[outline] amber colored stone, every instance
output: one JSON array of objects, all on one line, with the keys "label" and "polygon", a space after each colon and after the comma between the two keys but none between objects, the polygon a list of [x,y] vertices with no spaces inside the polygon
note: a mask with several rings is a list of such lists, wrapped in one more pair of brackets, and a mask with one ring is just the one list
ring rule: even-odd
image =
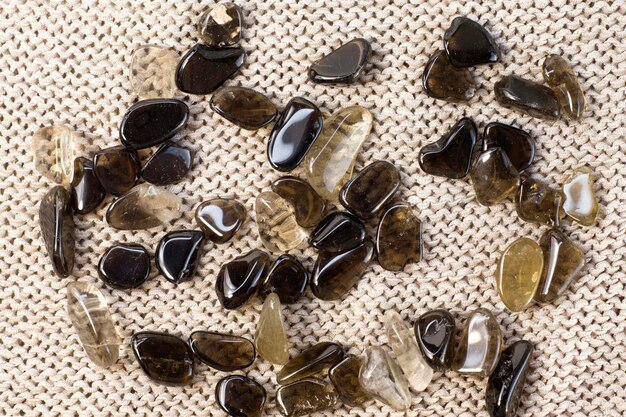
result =
[{"label": "amber colored stone", "polygon": [[160,226],[169,222],[180,216],[181,204],[181,198],[170,192],[150,184],[140,184],[129,191],[113,202],[109,207],[106,214],[107,223],[114,228],[122,230],[135,230],[148,229]]},{"label": "amber colored stone", "polygon": [[446,53],[442,50],[438,50],[430,58],[426,64],[422,77],[422,83],[427,95],[433,98],[445,100],[452,102],[467,102],[474,96],[476,88],[476,84],[469,70],[465,68],[459,68],[452,65]]},{"label": "amber colored stone", "polygon": [[414,324],[414,330],[418,345],[424,357],[433,370],[438,371],[444,371],[451,368],[454,357],[456,327],[454,318],[448,311],[440,309],[431,311],[421,315]]},{"label": "amber colored stone", "polygon": [[216,401],[222,410],[231,416],[240,417],[253,417],[260,416],[263,410],[266,399],[266,392],[262,385],[248,377],[240,375],[231,375],[221,379],[216,386]]},{"label": "amber colored stone", "polygon": [[180,230],[168,233],[162,238],[157,246],[155,253],[155,262],[158,270],[167,280],[176,284],[190,279],[193,275],[200,257],[203,251],[204,235],[202,231],[196,230]]},{"label": "amber colored stone", "polygon": [[480,204],[488,206],[498,203],[517,190],[519,179],[519,174],[508,158],[505,152],[500,148],[496,147],[482,153],[477,159],[471,172],[471,179],[477,199]]},{"label": "amber colored stone", "polygon": [[368,61],[371,54],[371,46],[369,42],[362,38],[357,38],[348,42],[325,56],[310,66],[309,73],[309,78],[316,83],[352,83],[356,82]]},{"label": "amber colored stone", "polygon": [[519,312],[529,306],[532,302],[539,284],[544,262],[543,255],[541,248],[535,241],[527,238],[520,238],[507,247],[503,253],[497,266],[496,273],[496,282],[498,291],[502,301],[508,309],[514,312]]},{"label": "amber colored stone", "polygon": [[494,90],[496,99],[502,106],[520,111],[533,117],[549,120],[555,120],[559,118],[560,114],[560,105],[556,95],[550,88],[538,83],[516,76],[506,76],[494,84]]},{"label": "amber colored stone", "polygon": [[145,99],[166,98],[173,97],[176,89],[174,75],[179,58],[178,53],[171,49],[150,45],[145,45],[138,48],[133,52],[130,69],[130,83],[133,90],[141,99]]},{"label": "amber colored stone", "polygon": [[104,149],[95,153],[93,160],[94,170],[96,176],[101,185],[108,193],[119,196],[130,190],[137,182],[139,178],[141,170],[141,163],[137,154],[134,150],[126,148],[122,146],[118,146],[110,148]]},{"label": "amber colored stone", "polygon": [[535,144],[530,134],[525,131],[503,123],[494,122],[487,125],[484,130],[482,145],[482,151],[486,151],[491,148],[496,147],[502,148],[506,153],[513,166],[520,172],[528,168],[532,163],[534,159],[535,149]]},{"label": "amber colored stone", "polygon": [[359,374],[359,381],[364,390],[378,400],[396,410],[405,410],[409,408],[411,400],[408,382],[399,366],[393,358],[391,358],[383,348],[378,346],[373,346],[366,349],[363,362]]},{"label": "amber colored stone", "polygon": [[119,289],[127,289],[136,288],[143,284],[149,277],[151,266],[149,253],[143,246],[136,244],[115,244],[107,249],[100,259],[98,266],[98,274],[101,280],[109,287]]},{"label": "amber colored stone", "polygon": [[105,197],[106,193],[95,174],[93,162],[85,157],[79,157],[74,160],[74,173],[70,188],[71,202],[75,214],[87,214],[95,210]]},{"label": "amber colored stone", "polygon": [[376,248],[377,259],[380,265],[385,269],[391,271],[402,271],[407,264],[421,261],[423,249],[422,230],[422,224],[407,204],[403,203],[394,203],[387,207],[382,215],[378,226],[375,244]]},{"label": "amber colored stone", "polygon": [[519,216],[524,221],[554,226],[558,226],[564,216],[564,212],[562,211],[563,193],[559,190],[550,187],[543,182],[529,177],[522,176],[521,178],[516,200],[516,209]]},{"label": "amber colored stone", "polygon": [[246,368],[252,365],[256,357],[256,351],[253,343],[246,338],[238,336],[200,330],[192,333],[189,338],[189,344],[196,358],[212,368],[222,371],[229,372]]},{"label": "amber colored stone", "polygon": [[294,210],[296,221],[302,228],[311,228],[317,226],[322,219],[326,211],[326,203],[308,183],[300,178],[288,176],[279,178],[272,183],[272,191],[276,193],[280,196],[292,206]]},{"label": "amber colored stone", "polygon": [[194,367],[193,354],[191,349],[185,341],[176,336],[163,333],[153,332],[138,332],[133,335],[131,341],[132,350],[137,360],[145,374],[151,379],[162,384],[166,385],[179,386],[191,384],[194,374]]},{"label": "amber colored stone", "polygon": [[274,261],[265,279],[259,289],[259,295],[265,297],[271,293],[276,293],[279,297],[282,304],[296,303],[305,292],[309,281],[309,274],[302,264],[294,255],[284,254]]},{"label": "amber colored stone", "polygon": [[476,126],[471,118],[462,118],[453,126],[451,130],[435,142],[424,146],[420,151],[418,156],[421,169],[428,174],[454,179],[459,179],[465,177],[470,171],[472,164],[472,157],[477,138],[477,131]]},{"label": "amber colored stone", "polygon": [[141,101],[132,106],[123,117],[120,127],[120,138],[123,145],[131,149],[142,149],[158,145],[172,138],[186,127],[189,117],[189,107],[183,102],[176,99],[150,99]]},{"label": "amber colored stone", "polygon": [[501,331],[498,322],[490,311],[481,308],[474,311],[467,319],[460,338],[458,339],[453,368],[462,373],[473,374],[482,377],[486,377],[492,374],[499,360],[501,353],[503,340]]},{"label": "amber colored stone", "polygon": [[574,172],[567,178],[563,184],[563,193],[565,197],[563,204],[563,210],[565,214],[580,224],[586,226],[592,226],[596,223],[599,209],[598,202],[593,189],[593,171],[588,167],[584,166],[574,170]]},{"label": "amber colored stone", "polygon": [[240,127],[249,130],[256,130],[270,123],[276,118],[277,110],[271,100],[262,94],[252,89],[243,87],[224,87],[215,92],[211,99],[210,105],[213,110],[221,116]]},{"label": "amber colored stone", "polygon": [[218,274],[216,282],[216,289],[219,301],[227,309],[236,309],[248,301],[252,295],[256,293],[259,287],[265,278],[270,266],[270,258],[268,254],[261,250],[253,250],[243,255],[238,257],[222,266]]},{"label": "amber colored stone", "polygon": [[359,406],[371,399],[371,397],[361,386],[359,380],[359,372],[362,365],[362,358],[354,355],[348,355],[329,370],[329,377],[332,382],[339,397],[344,404],[353,407]]},{"label": "amber colored stone", "polygon": [[289,359],[289,346],[284,326],[284,320],[281,311],[281,304],[278,295],[271,293],[266,298],[263,305],[256,328],[254,343],[259,356],[268,362],[279,365],[283,365],[287,363]]},{"label": "amber colored stone", "polygon": [[281,387],[277,390],[276,399],[281,414],[288,417],[295,417],[307,415],[333,408],[337,402],[337,395],[332,384],[323,381],[316,378],[307,378]]},{"label": "amber colored stone", "polygon": [[444,46],[447,54],[452,64],[458,67],[470,67],[498,62],[500,53],[499,48],[489,32],[480,24],[466,17],[456,17],[444,34]]},{"label": "amber colored stone", "polygon": [[179,63],[176,72],[176,84],[179,90],[185,93],[192,94],[207,94],[213,92],[238,71],[245,61],[246,55],[245,51],[240,47],[233,47],[213,48],[200,44],[195,44],[183,57]]},{"label": "amber colored stone", "polygon": [[217,198],[201,203],[197,208],[195,214],[195,220],[204,233],[206,237],[215,243],[220,244],[226,243],[234,236],[244,223],[247,217],[246,209],[241,203],[233,199],[225,199]]},{"label": "amber colored stone", "polygon": [[344,252],[362,244],[366,238],[366,232],[364,224],[355,216],[346,212],[333,212],[324,218],[318,225],[311,234],[310,243],[313,247],[321,251],[332,253]]},{"label": "amber colored stone", "polygon": [[266,248],[273,252],[286,252],[300,246],[306,239],[306,232],[297,224],[294,208],[285,200],[277,194],[271,191],[259,193],[255,201],[256,223],[260,240]]},{"label": "amber colored stone", "polygon": [[145,164],[141,172],[142,178],[147,182],[157,185],[167,185],[176,183],[185,177],[191,168],[193,160],[191,151],[188,149],[170,142],[166,142],[157,150]]},{"label": "amber colored stone", "polygon": [[199,36],[205,45],[212,47],[222,47],[236,44],[240,41],[242,32],[242,25],[243,19],[241,9],[236,5],[228,1],[224,1],[206,9],[201,16],[198,22],[198,30]]},{"label": "amber colored stone", "polygon": [[340,361],[345,356],[345,348],[339,344],[330,342],[320,342],[310,347],[303,351],[297,356],[289,360],[277,374],[276,379],[277,383],[283,385],[291,383],[301,379],[319,374],[327,373],[328,369]]},{"label": "amber colored stone", "polygon": [[584,93],[571,67],[566,60],[557,55],[553,54],[545,58],[543,65],[543,73],[544,81],[550,86],[557,96],[563,112],[569,117],[573,119],[581,120],[586,106]]},{"label": "amber colored stone", "polygon": [[45,246],[51,261],[54,272],[61,277],[66,277],[71,274],[74,266],[75,240],[74,222],[71,205],[71,197],[67,190],[61,186],[56,186],[45,195],[41,201],[39,209],[39,220],[41,231]]},{"label": "amber colored stone", "polygon": [[74,162],[74,141],[72,132],[68,127],[61,125],[42,127],[34,133],[31,142],[31,147],[33,154],[33,162],[36,170],[45,177],[59,184],[67,185],[72,181]]}]

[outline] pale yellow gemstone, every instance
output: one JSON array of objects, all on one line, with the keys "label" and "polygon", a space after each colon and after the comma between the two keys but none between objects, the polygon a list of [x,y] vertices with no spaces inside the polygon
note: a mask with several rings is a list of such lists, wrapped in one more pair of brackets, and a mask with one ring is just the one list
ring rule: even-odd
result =
[{"label": "pale yellow gemstone", "polygon": [[543,251],[538,243],[528,238],[520,238],[507,247],[501,257],[496,269],[496,282],[498,291],[502,301],[509,310],[516,312],[521,311],[531,304],[538,287],[544,264]]},{"label": "pale yellow gemstone", "polygon": [[45,177],[59,184],[67,185],[72,181],[74,165],[74,148],[73,135],[69,128],[62,125],[43,127],[34,133],[31,142],[31,146],[34,158],[34,164],[37,171]]},{"label": "pale yellow gemstone", "polygon": [[306,232],[298,225],[293,207],[284,199],[276,193],[272,192],[262,192],[257,197],[255,202],[256,222],[260,239],[265,247],[271,251],[276,252],[285,252],[295,248],[302,244],[307,238]]},{"label": "pale yellow gemstone", "polygon": [[175,72],[178,64],[179,58],[178,54],[174,51],[169,49],[151,45],[146,45],[140,47],[134,51],[131,62],[130,71],[130,81],[133,91],[138,95],[140,99],[165,98],[170,98],[174,96],[176,90],[175,81]]},{"label": "pale yellow gemstone", "polygon": [[588,167],[584,166],[576,169],[572,175],[563,183],[563,192],[565,195],[565,199],[563,203],[563,209],[566,214],[574,220],[579,223],[586,226],[591,226],[596,223],[599,207],[593,188],[593,177],[592,170]]},{"label": "pale yellow gemstone", "polygon": [[359,381],[363,389],[378,400],[397,410],[405,410],[411,406],[411,399],[408,382],[397,362],[387,354],[383,348],[378,346],[373,346],[366,349],[364,353],[364,358],[359,373]]},{"label": "pale yellow gemstone", "polygon": [[357,155],[363,143],[371,131],[373,120],[371,113],[365,108],[358,106],[353,106],[340,109],[329,118],[324,120],[324,126],[318,138],[313,144],[306,157],[304,163],[307,179],[311,186],[326,200],[335,201],[342,187],[351,177]]},{"label": "pale yellow gemstone", "polygon": [[283,365],[287,363],[289,359],[288,345],[287,336],[284,328],[283,317],[281,311],[281,306],[279,297],[274,293],[270,293],[266,298],[264,302],[256,329],[255,336],[255,344],[258,355],[266,361],[279,365]]}]

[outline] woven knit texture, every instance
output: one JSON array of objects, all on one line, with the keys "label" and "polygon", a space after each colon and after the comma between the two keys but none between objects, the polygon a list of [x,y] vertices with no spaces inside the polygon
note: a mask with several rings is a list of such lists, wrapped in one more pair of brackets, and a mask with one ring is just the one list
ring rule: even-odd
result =
[{"label": "woven knit texture", "polygon": [[[626,244],[626,3],[622,0],[447,1],[435,0],[238,0],[246,21],[242,43],[249,56],[241,72],[226,83],[254,88],[270,97],[280,109],[292,96],[306,96],[328,113],[352,104],[370,108],[376,123],[357,160],[357,169],[379,158],[394,162],[403,174],[399,196],[410,203],[424,224],[425,260],[393,274],[372,263],[356,288],[339,302],[322,302],[308,293],[300,303],[283,307],[292,356],[318,341],[333,340],[360,354],[369,345],[387,345],[382,318],[387,310],[397,310],[409,324],[428,309],[447,308],[456,316],[459,327],[468,313],[481,306],[494,311],[508,344],[523,338],[537,344],[518,416],[626,416]],[[118,129],[122,115],[137,99],[127,80],[132,50],[144,44],[163,45],[183,53],[197,42],[195,22],[210,0],[2,0],[0,11],[0,107],[2,182],[0,189],[0,416],[191,416],[224,415],[215,402],[214,387],[223,374],[199,364],[192,386],[172,388],[158,385],[144,376],[129,347],[131,335],[140,330],[164,331],[187,338],[194,329],[208,329],[252,337],[262,304],[257,298],[236,312],[223,309],[217,299],[214,284],[220,265],[259,245],[253,210],[254,197],[280,175],[267,163],[266,146],[270,128],[245,132],[209,110],[209,96],[181,96],[191,108],[189,127],[179,142],[195,152],[194,168],[181,183],[167,187],[183,199],[183,216],[171,224],[149,231],[124,232],[111,229],[103,218],[111,196],[92,215],[76,216],[77,252],[73,276],[63,280],[54,275],[38,226],[38,203],[52,185],[34,170],[29,141],[36,129],[49,124],[65,123],[75,131],[79,155],[90,156],[98,149],[119,144]],[[462,116],[472,117],[481,130],[489,122],[511,123],[532,133],[537,145],[537,157],[529,172],[558,186],[577,165],[593,167],[601,213],[598,225],[586,228],[567,221],[562,230],[584,249],[587,263],[580,279],[553,305],[531,307],[519,314],[507,311],[497,295],[494,276],[497,260],[506,246],[523,235],[537,240],[548,228],[520,221],[512,200],[490,207],[479,206],[469,181],[438,178],[422,173],[416,161],[420,147],[439,138]],[[233,241],[220,247],[207,243],[194,279],[176,286],[156,274],[138,290],[110,290],[97,278],[98,258],[114,242],[142,243],[152,251],[166,231],[196,227],[192,213],[200,202],[217,196],[238,198],[249,209],[249,219]],[[443,45],[443,33],[455,16],[465,15],[484,24],[502,49],[501,63],[472,70],[481,87],[470,104],[455,105],[427,97],[420,76],[429,56]],[[514,74],[540,81],[543,58],[550,53],[562,54],[572,64],[588,97],[588,110],[581,122],[562,120],[550,124],[501,107],[494,100],[493,85],[503,75]],[[66,285],[77,279],[93,283],[104,292],[117,328],[124,339],[118,364],[101,370],[89,361],[66,314]],[[485,417],[485,380],[451,372],[437,375],[425,392],[413,395],[413,405],[406,415]],[[315,85],[306,78],[309,64],[356,36],[371,40],[374,55],[358,83],[346,86]],[[277,415],[275,367],[260,359],[243,373],[261,382],[268,392],[267,415]],[[320,415],[405,416],[375,401],[360,409],[338,408]],[[317,255],[311,248],[294,251],[311,270]]]}]

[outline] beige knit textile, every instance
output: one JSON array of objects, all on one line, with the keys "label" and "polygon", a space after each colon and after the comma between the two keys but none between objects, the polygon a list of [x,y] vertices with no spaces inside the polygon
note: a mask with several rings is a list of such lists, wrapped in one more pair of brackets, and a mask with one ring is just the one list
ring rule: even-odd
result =
[{"label": "beige knit textile", "polygon": [[[358,285],[340,302],[322,302],[308,293],[302,303],[283,307],[292,355],[320,340],[338,341],[357,354],[370,345],[386,344],[382,320],[386,310],[397,310],[409,324],[428,309],[448,308],[461,324],[464,315],[481,306],[495,312],[508,344],[523,338],[537,344],[518,416],[626,416],[626,241],[626,3],[622,0],[533,0],[453,1],[427,0],[236,0],[246,16],[242,45],[250,55],[241,72],[226,83],[254,88],[268,95],[280,108],[293,96],[306,96],[328,113],[347,105],[362,105],[373,111],[375,126],[357,161],[357,169],[379,158],[394,162],[402,172],[401,197],[409,202],[424,223],[425,259],[400,273],[389,273],[373,263]],[[197,41],[195,21],[211,0],[0,0],[0,107],[2,183],[0,189],[0,416],[222,416],[214,396],[215,383],[226,374],[199,365],[191,387],[161,387],[143,375],[128,345],[133,332],[157,329],[186,337],[196,328],[253,336],[261,305],[257,299],[237,311],[226,311],[217,300],[213,282],[222,263],[259,245],[252,208],[255,196],[280,176],[267,163],[266,144],[270,128],[248,133],[229,123],[209,109],[209,96],[184,97],[191,109],[190,125],[180,142],[195,152],[194,166],[188,178],[168,188],[183,198],[184,216],[168,226],[149,231],[123,232],[108,227],[103,217],[111,197],[94,213],[76,217],[77,253],[73,276],[63,280],[53,274],[38,227],[38,203],[52,185],[33,170],[29,142],[34,130],[48,124],[65,123],[76,132],[80,155],[88,156],[98,149],[119,144],[117,129],[122,115],[136,100],[127,76],[132,50],[143,44],[165,45],[183,53]],[[491,121],[511,123],[531,132],[537,143],[537,157],[529,173],[559,185],[573,168],[585,163],[594,169],[601,214],[599,225],[587,228],[568,222],[562,229],[585,250],[587,264],[579,281],[554,305],[534,306],[519,314],[507,311],[497,295],[494,276],[497,259],[507,244],[524,235],[538,240],[547,227],[524,223],[516,216],[512,200],[492,207],[477,205],[470,182],[432,177],[418,169],[418,149],[441,136],[462,116],[472,117],[481,129]],[[201,201],[218,196],[238,197],[247,207],[251,216],[234,241],[220,247],[208,243],[194,279],[176,286],[159,277],[154,267],[151,279],[138,290],[122,291],[105,288],[95,272],[99,258],[112,242],[137,242],[153,250],[165,231],[194,227],[193,210]],[[443,33],[455,16],[466,15],[486,25],[502,49],[502,63],[474,69],[480,87],[470,104],[451,104],[426,97],[420,79],[427,57],[442,46]],[[517,74],[540,82],[542,59],[549,53],[562,54],[573,66],[587,95],[589,109],[582,121],[544,122],[501,107],[494,100],[493,85],[502,75]],[[86,356],[65,311],[66,284],[78,279],[94,283],[104,292],[124,343],[118,363],[109,369],[98,369]],[[413,395],[413,406],[405,414],[371,401],[364,409],[339,407],[321,416],[487,416],[484,398],[486,380],[451,373],[438,374],[425,392]],[[362,36],[372,41],[374,54],[359,83],[348,86],[315,85],[307,79],[307,68],[314,60],[352,38]],[[276,368],[260,359],[244,373],[260,381],[268,392],[267,415],[279,414],[274,402]],[[294,250],[311,270],[316,254],[312,249]]]}]

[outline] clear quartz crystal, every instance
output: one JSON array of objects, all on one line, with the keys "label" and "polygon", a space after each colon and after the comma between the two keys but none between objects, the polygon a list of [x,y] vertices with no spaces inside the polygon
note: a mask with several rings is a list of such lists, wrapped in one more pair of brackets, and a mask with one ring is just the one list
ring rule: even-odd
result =
[{"label": "clear quartz crystal", "polygon": [[565,182],[563,185],[563,191],[565,198],[563,205],[564,212],[571,218],[580,224],[587,226],[591,226],[596,223],[599,207],[593,188],[593,177],[591,169],[585,166],[576,169]]},{"label": "clear quartz crystal", "polygon": [[157,46],[149,45],[145,45],[136,49],[132,56],[130,71],[130,81],[133,91],[138,95],[140,99],[169,98],[173,97],[176,91],[175,82],[175,72],[178,64],[179,58],[178,54],[173,50]]},{"label": "clear quartz crystal", "polygon": [[31,142],[31,146],[36,170],[45,177],[59,184],[67,185],[72,181],[74,166],[74,146],[73,135],[71,131],[68,127],[60,125],[43,127],[34,133]]},{"label": "clear quartz crystal", "polygon": [[285,200],[276,193],[272,192],[263,192],[258,195],[255,202],[256,221],[260,239],[265,247],[274,252],[286,252],[299,246],[305,241],[307,236],[304,230],[298,225],[293,207]]},{"label": "clear quartz crystal", "polygon": [[405,410],[410,406],[411,402],[410,394],[407,380],[396,361],[390,357],[384,349],[378,346],[374,346],[366,349],[363,362],[359,374],[359,381],[364,390],[380,401],[397,410]]}]

